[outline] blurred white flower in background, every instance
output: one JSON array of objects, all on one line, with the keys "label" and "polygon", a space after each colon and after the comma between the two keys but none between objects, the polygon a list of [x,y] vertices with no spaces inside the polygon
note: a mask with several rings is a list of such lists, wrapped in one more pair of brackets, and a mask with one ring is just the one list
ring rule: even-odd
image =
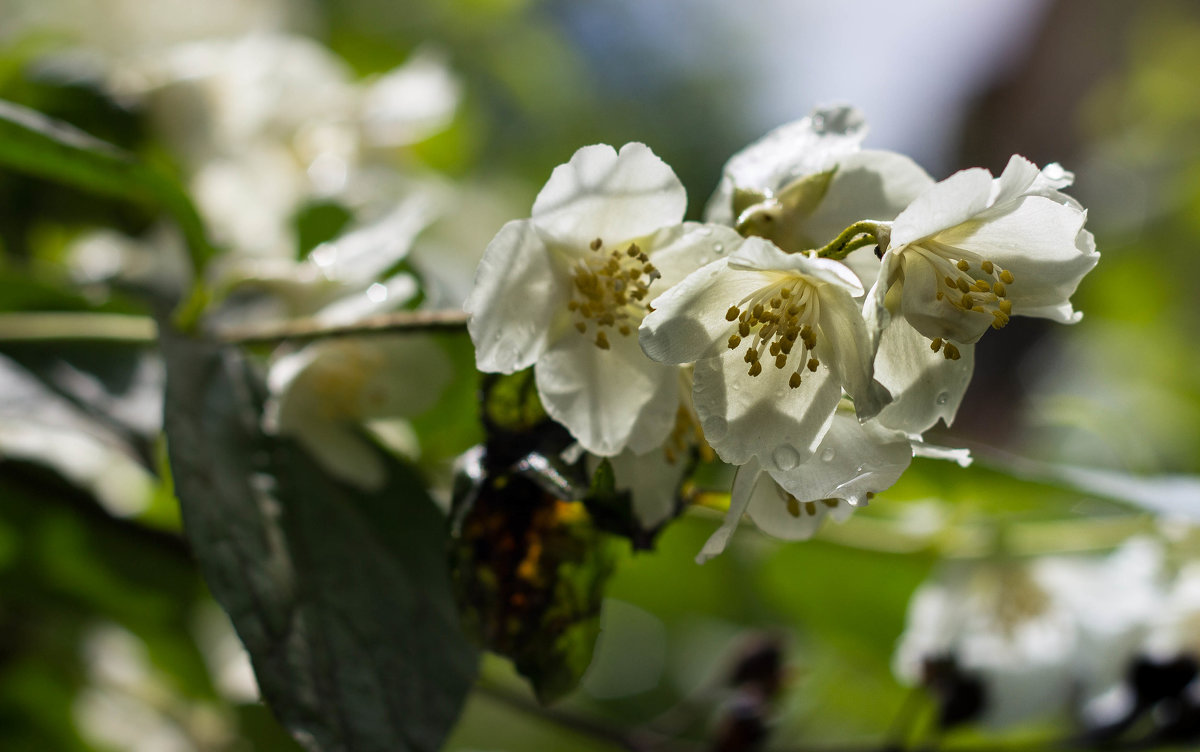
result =
[{"label": "blurred white flower in background", "polygon": [[236,738],[236,720],[214,703],[199,701],[186,697],[173,685],[171,678],[153,665],[144,642],[133,633],[114,623],[100,623],[88,629],[81,642],[82,656],[87,683],[74,700],[72,714],[80,734],[91,743],[133,752],[193,752],[228,747]]},{"label": "blurred white flower in background", "polygon": [[910,601],[907,625],[895,652],[893,666],[898,677],[907,683],[935,685],[949,663],[967,680],[981,683],[983,700],[974,719],[997,728],[1067,713],[1088,700],[1102,695],[1120,682],[1138,652],[1163,598],[1164,566],[1162,546],[1149,539],[1133,539],[1108,556],[1047,556],[1025,562],[1003,561],[958,565],[919,587]]},{"label": "blurred white flower in background", "polygon": [[327,473],[363,489],[378,490],[387,481],[386,470],[379,453],[368,438],[364,424],[375,420],[410,417],[431,407],[453,375],[449,359],[429,336],[407,334],[396,336],[373,336],[318,342],[281,357],[272,364],[268,379],[270,394],[264,413],[264,426],[269,432],[298,439]]},{"label": "blurred white flower in background", "polygon": [[449,124],[458,105],[460,87],[441,56],[431,50],[419,50],[406,63],[374,79],[356,80],[346,63],[316,41],[298,36],[256,35],[239,39],[204,41],[184,45],[146,62],[145,89],[136,93],[148,109],[160,133],[189,166],[192,187],[200,209],[217,234],[217,239],[246,255],[292,258],[296,250],[295,215],[308,201],[333,199],[377,213],[403,193],[378,190],[383,185],[373,180],[371,192],[357,189],[361,171],[376,165],[395,165],[392,150],[425,138]]}]

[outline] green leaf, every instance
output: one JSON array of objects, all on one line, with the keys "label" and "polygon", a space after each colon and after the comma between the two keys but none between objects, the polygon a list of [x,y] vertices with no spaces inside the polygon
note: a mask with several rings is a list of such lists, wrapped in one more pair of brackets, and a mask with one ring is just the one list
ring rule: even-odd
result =
[{"label": "green leaf", "polygon": [[438,749],[456,719],[476,671],[476,654],[462,634],[451,596],[444,555],[445,522],[413,473],[394,466],[390,486],[377,493],[364,493],[333,481],[292,443],[265,435],[260,431],[262,383],[237,350],[182,339],[169,331],[163,339],[168,371],[166,421],[172,471],[188,537],[209,586],[227,612],[250,653],[263,695],[285,726],[309,750],[431,752]]},{"label": "green leaf", "polygon": [[71,126],[10,102],[0,101],[0,166],[64,183],[86,191],[159,207],[174,217],[187,240],[195,269],[199,271],[216,252],[207,239],[201,219],[184,191],[172,180],[128,153]]}]

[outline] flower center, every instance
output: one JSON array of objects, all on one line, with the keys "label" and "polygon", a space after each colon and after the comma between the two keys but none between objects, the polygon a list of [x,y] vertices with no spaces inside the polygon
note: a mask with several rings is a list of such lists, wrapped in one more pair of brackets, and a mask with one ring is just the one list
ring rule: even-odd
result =
[{"label": "flower center", "polygon": [[575,328],[582,334],[587,334],[590,323],[595,329],[595,346],[609,350],[610,344],[605,328],[615,329],[621,336],[629,336],[636,330],[642,319],[650,310],[646,299],[650,285],[662,276],[635,241],[606,250],[601,238],[596,238],[589,246],[591,252],[578,259],[572,268],[572,293],[567,309],[575,314]]},{"label": "flower center", "polygon": [[763,371],[762,360],[764,352],[768,353],[777,369],[785,369],[791,362],[795,368],[788,385],[794,389],[800,386],[804,369],[814,373],[821,362],[813,355],[817,342],[817,323],[819,310],[819,299],[813,286],[801,278],[789,277],[786,281],[763,288],[728,309],[726,319],[731,322],[737,321],[738,330],[728,338],[727,348],[735,351],[746,341],[745,361],[749,364],[748,374],[754,378]]},{"label": "flower center", "polygon": [[[1015,281],[1014,275],[993,262],[973,255],[967,257],[961,249],[930,241],[913,248],[932,265],[939,280],[935,299],[961,312],[990,313],[993,319],[991,325],[992,329],[1000,329],[1007,325],[1012,314],[1012,302],[1007,297],[1007,287]],[[946,359],[955,360],[960,358],[959,348],[939,337],[931,341],[931,349],[935,352],[941,351]]]}]

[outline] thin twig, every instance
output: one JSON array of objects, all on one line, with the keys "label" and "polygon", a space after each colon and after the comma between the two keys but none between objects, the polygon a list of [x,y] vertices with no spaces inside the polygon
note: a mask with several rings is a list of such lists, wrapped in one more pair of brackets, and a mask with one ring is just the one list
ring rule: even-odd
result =
[{"label": "thin twig", "polygon": [[[215,339],[228,344],[266,344],[287,341],[310,341],[324,338],[437,331],[462,331],[469,317],[465,312],[453,310],[402,311],[376,315],[350,323],[330,324],[307,318],[262,324],[227,327],[217,330],[214,335]],[[157,338],[157,327],[152,317],[118,314],[65,312],[0,313],[0,342],[102,341],[141,344],[154,344]]]},{"label": "thin twig", "polygon": [[232,344],[263,344],[284,341],[303,341],[338,337],[435,331],[457,331],[465,329],[469,315],[460,310],[432,310],[402,311],[376,315],[345,324],[332,325],[311,319],[297,319],[273,324],[229,327],[221,330],[216,334],[219,340]]}]

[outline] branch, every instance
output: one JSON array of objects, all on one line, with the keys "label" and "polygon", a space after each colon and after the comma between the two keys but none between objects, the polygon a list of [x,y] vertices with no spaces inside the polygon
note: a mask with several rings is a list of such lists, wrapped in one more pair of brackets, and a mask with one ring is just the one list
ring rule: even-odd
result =
[{"label": "branch", "polygon": [[[345,324],[329,324],[309,318],[218,329],[213,335],[216,340],[229,344],[266,344],[287,341],[310,341],[324,338],[434,331],[460,331],[465,328],[469,315],[459,310],[444,310],[401,311],[376,315]],[[38,312],[34,313],[0,313],[0,342],[95,341],[153,344],[157,341],[157,327],[152,317],[117,314],[65,312]]]},{"label": "branch", "polygon": [[296,319],[273,324],[230,327],[217,331],[216,339],[231,344],[261,344],[285,341],[303,341],[338,337],[435,331],[459,331],[465,328],[469,315],[459,309],[402,311],[376,315],[345,324],[328,324],[312,319]]}]

